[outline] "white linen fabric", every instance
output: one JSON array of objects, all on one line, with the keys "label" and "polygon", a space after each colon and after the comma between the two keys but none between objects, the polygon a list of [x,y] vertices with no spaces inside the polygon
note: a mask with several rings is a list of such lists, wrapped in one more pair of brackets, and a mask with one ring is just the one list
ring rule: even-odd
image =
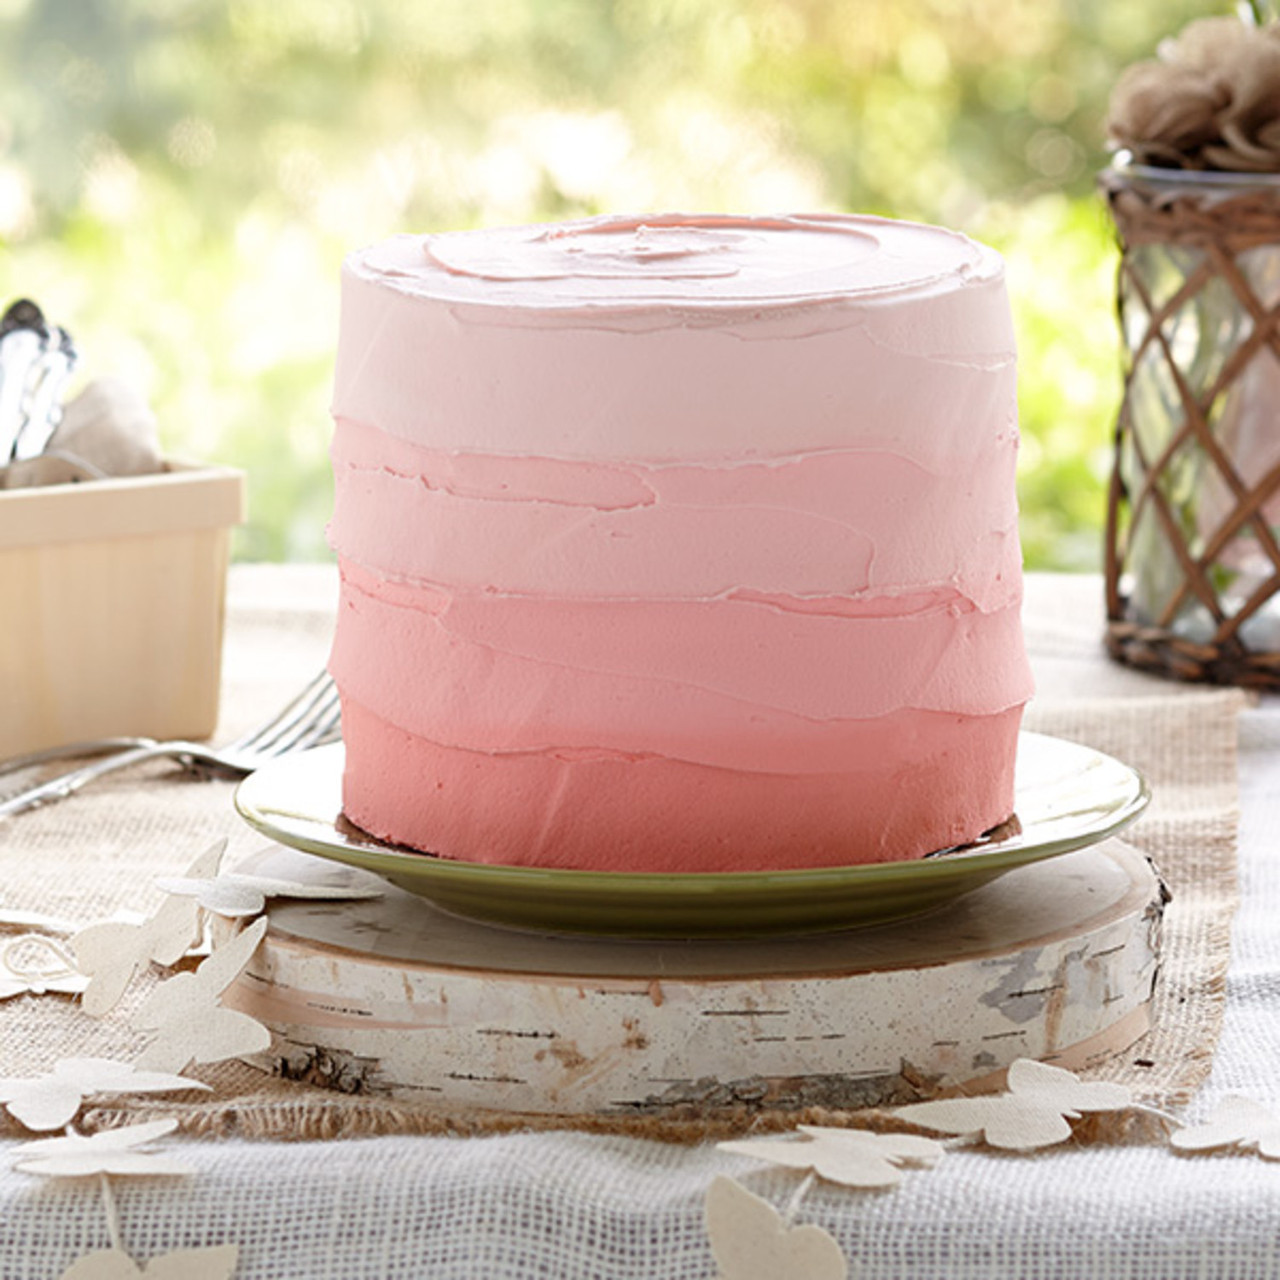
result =
[{"label": "white linen fabric", "polygon": [[[126,1250],[141,1263],[178,1248],[238,1242],[237,1280],[426,1277],[439,1280],[707,1280],[717,1275],[702,1221],[704,1194],[716,1173],[728,1173],[781,1208],[798,1185],[797,1175],[716,1151],[569,1132],[467,1138],[387,1137],[320,1143],[180,1139],[171,1144],[198,1171],[192,1180],[113,1182]],[[815,1184],[803,1198],[794,1221],[819,1223],[839,1240],[854,1276],[891,1280],[1112,1280],[1259,1280],[1280,1275],[1280,1166],[1240,1153],[1188,1157],[1148,1142],[1134,1145],[1067,1146],[1027,1157],[954,1151],[933,1171],[911,1173],[895,1192],[862,1194]],[[1235,925],[1224,1030],[1210,1079],[1188,1108],[1188,1119],[1202,1118],[1226,1093],[1242,1092],[1280,1111],[1280,796],[1280,699],[1266,699],[1241,717],[1240,908]],[[11,1170],[8,1139],[0,1140],[0,1279],[53,1280],[82,1253],[111,1243],[97,1183],[49,1185]],[[308,631],[297,619],[329,608],[329,577],[321,571],[241,569],[234,574],[228,663],[252,658],[265,687],[277,663],[299,676],[299,647],[323,651],[322,627]],[[1097,580],[1032,579],[1028,607],[1033,652],[1044,657],[1037,671],[1093,697],[1142,678],[1079,656],[1097,651],[1101,586]],[[306,643],[281,644],[278,623]]]}]

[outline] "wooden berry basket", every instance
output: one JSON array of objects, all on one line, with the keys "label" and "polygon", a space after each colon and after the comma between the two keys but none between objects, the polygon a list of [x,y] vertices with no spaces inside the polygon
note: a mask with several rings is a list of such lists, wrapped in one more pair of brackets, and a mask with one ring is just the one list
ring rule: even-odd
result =
[{"label": "wooden berry basket", "polygon": [[216,728],[230,529],[244,518],[244,476],[238,470],[171,461],[161,474],[0,491],[0,757],[100,736],[206,737]]}]

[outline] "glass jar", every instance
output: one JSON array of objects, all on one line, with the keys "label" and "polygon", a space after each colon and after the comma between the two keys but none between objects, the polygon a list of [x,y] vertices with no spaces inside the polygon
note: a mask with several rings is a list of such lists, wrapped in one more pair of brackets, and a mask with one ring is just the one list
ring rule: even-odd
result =
[{"label": "glass jar", "polygon": [[1280,689],[1280,176],[1174,170],[1130,164],[1109,169],[1101,178],[1122,245],[1117,302],[1125,359],[1124,394],[1116,429],[1106,542],[1108,649],[1120,661],[1179,677]]}]

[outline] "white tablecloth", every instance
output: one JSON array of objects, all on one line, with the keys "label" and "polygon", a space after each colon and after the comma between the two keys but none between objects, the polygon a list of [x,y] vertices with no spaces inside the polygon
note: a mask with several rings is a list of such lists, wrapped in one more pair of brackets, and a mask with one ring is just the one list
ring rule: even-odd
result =
[{"label": "white tablecloth", "polygon": [[[469,1138],[382,1138],[318,1144],[188,1140],[176,1144],[198,1172],[190,1181],[115,1182],[125,1248],[139,1261],[184,1246],[239,1242],[239,1280],[431,1277],[435,1280],[708,1280],[716,1274],[702,1220],[704,1195],[715,1173],[728,1172],[781,1207],[795,1188],[795,1176],[715,1151],[568,1133]],[[1123,1277],[1133,1280],[1251,1280],[1280,1275],[1280,1165],[1237,1153],[1187,1159],[1160,1145],[1064,1147],[1030,1157],[959,1151],[891,1193],[860,1194],[817,1185],[806,1194],[795,1220],[817,1222],[839,1239],[854,1276],[920,1280],[1034,1280]],[[1225,1025],[1212,1075],[1189,1112],[1198,1117],[1229,1092],[1241,1092],[1280,1110],[1280,699],[1266,699],[1241,718],[1241,906],[1235,925]],[[43,1182],[12,1171],[0,1141],[0,1278],[53,1279],[80,1254],[109,1244],[97,1187]],[[1096,581],[1032,580],[1027,614],[1032,645],[1046,665],[1071,661],[1071,645],[1054,646],[1064,625],[1089,638],[1100,634],[1100,586]],[[264,576],[275,572],[281,610],[329,608],[328,574],[256,568],[234,571],[228,662],[244,661],[241,602],[261,599]],[[1089,694],[1126,675],[1091,666]]]}]

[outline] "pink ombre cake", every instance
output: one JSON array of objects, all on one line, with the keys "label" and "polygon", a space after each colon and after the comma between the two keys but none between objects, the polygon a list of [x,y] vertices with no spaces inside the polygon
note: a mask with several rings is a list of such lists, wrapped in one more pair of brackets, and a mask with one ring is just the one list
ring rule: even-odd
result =
[{"label": "pink ombre cake", "polygon": [[821,866],[911,858],[973,838],[1010,815],[1018,722],[1031,687],[1020,627],[1021,570],[1015,507],[1015,348],[1000,258],[952,231],[858,216],[760,218],[671,215],[396,238],[352,255],[345,265],[334,400],[336,507],[329,533],[342,570],[342,598],[331,667],[343,698],[346,816],[376,836],[455,859],[597,870],[678,872]]}]

